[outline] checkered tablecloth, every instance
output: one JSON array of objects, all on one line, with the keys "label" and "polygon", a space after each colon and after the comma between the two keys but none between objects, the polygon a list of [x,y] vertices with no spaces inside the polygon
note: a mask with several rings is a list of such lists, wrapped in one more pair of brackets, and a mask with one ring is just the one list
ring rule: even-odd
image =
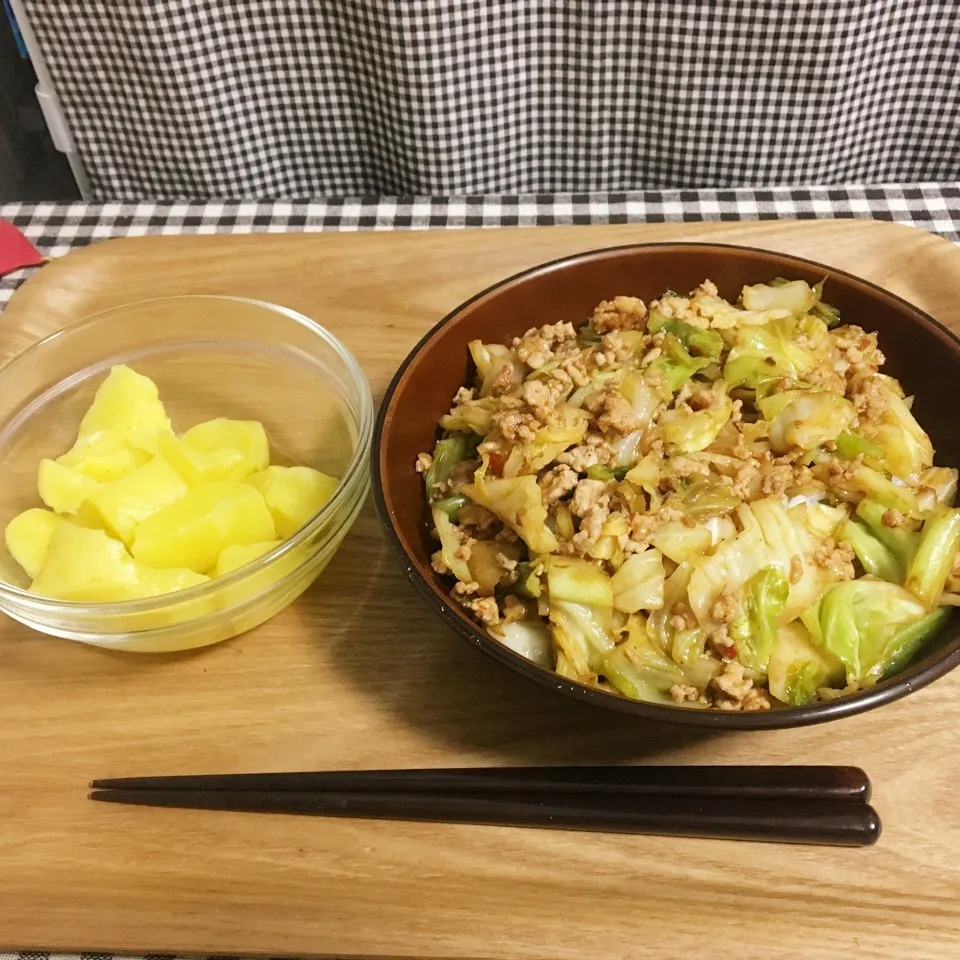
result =
[{"label": "checkered tablecloth", "polygon": [[[947,183],[847,187],[653,191],[609,194],[567,194],[455,197],[334,198],[309,202],[255,202],[55,204],[49,203],[0,205],[0,217],[16,224],[46,257],[58,257],[89,243],[108,238],[158,234],[191,234],[456,228],[612,223],[733,221],[742,220],[860,218],[894,221],[934,232],[954,242],[960,242],[960,181]],[[0,310],[29,272],[19,271],[0,280]]]},{"label": "checkered tablecloth", "polygon": [[[305,203],[284,202],[89,204],[0,204],[0,217],[15,223],[47,257],[58,257],[89,243],[108,238],[154,234],[190,234],[455,228],[644,222],[691,222],[744,220],[858,218],[894,221],[933,232],[960,244],[960,182],[953,183],[789,189],[672,191],[593,195],[580,194],[446,198],[341,198]],[[106,954],[59,955],[25,952],[0,954],[0,960],[113,960]],[[20,271],[0,280],[0,310],[29,272]]]}]

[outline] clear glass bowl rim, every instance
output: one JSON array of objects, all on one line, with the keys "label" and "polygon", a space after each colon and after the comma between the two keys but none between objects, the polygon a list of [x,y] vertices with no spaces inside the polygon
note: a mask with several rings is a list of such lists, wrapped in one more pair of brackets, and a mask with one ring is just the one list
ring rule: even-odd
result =
[{"label": "clear glass bowl rim", "polygon": [[[83,318],[47,336],[19,353],[0,367],[0,389],[9,370],[18,364],[29,361],[56,340],[97,323],[112,315],[148,305],[172,304],[186,300],[213,300],[240,303],[283,314],[323,340],[334,352],[348,372],[358,400],[357,444],[334,495],[311,521],[278,547],[234,571],[197,586],[150,598],[106,603],[89,603],[59,600],[40,596],[0,580],[0,600],[10,599],[19,607],[39,612],[75,612],[79,616],[92,613],[109,616],[162,611],[237,584],[269,568],[275,562],[301,546],[323,526],[328,518],[363,494],[366,488],[367,465],[374,424],[373,400],[368,381],[358,361],[339,339],[319,324],[293,309],[258,299],[216,294],[184,294],[166,297],[146,298],[106,309]],[[334,538],[340,528],[337,524],[324,541]],[[321,542],[311,556],[324,547]]]}]

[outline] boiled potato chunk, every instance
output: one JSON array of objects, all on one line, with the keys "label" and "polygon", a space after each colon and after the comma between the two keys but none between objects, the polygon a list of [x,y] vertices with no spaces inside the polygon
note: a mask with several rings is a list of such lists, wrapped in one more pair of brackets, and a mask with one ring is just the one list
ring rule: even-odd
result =
[{"label": "boiled potato chunk", "polygon": [[337,479],[305,466],[272,466],[252,476],[247,482],[260,491],[274,519],[278,536],[284,539],[288,538],[314,517],[332,496],[340,483]]},{"label": "boiled potato chunk", "polygon": [[93,493],[84,506],[95,511],[107,532],[121,540],[128,546],[132,543],[137,526],[149,517],[186,494],[189,488],[179,473],[162,456],[157,456],[144,465],[118,480],[106,484]]},{"label": "boiled potato chunk", "polygon": [[40,463],[38,471],[38,490],[41,500],[52,510],[60,514],[74,514],[85,500],[101,487],[101,483],[82,473],[74,467],[67,466],[45,458]]},{"label": "boiled potato chunk", "polygon": [[159,451],[191,486],[217,481],[242,479],[249,474],[245,469],[243,452],[239,450],[228,448],[206,451],[199,450],[189,445],[181,438],[170,436],[160,438],[158,445]]},{"label": "boiled potato chunk", "polygon": [[122,543],[109,537],[104,531],[81,527],[64,520],[53,532],[45,560],[30,589],[36,594],[62,600],[82,602],[112,602],[145,598],[175,591],[206,582],[207,578],[188,570],[150,570],[130,557]]},{"label": "boiled potato chunk", "polygon": [[220,418],[193,426],[182,435],[182,442],[189,447],[207,454],[228,450],[240,452],[241,457],[227,477],[213,479],[228,479],[239,480],[267,468],[269,464],[269,442],[262,424],[256,421],[241,421]]},{"label": "boiled potato chunk", "polygon": [[56,458],[57,463],[71,467],[99,482],[109,482],[123,477],[148,461],[151,454],[130,445],[121,437],[114,433],[105,431],[80,438],[68,452]]},{"label": "boiled potato chunk", "polygon": [[34,578],[42,567],[54,530],[65,521],[55,513],[39,508],[32,508],[13,518],[5,529],[5,541],[8,551],[29,577]]},{"label": "boiled potato chunk", "polygon": [[204,483],[192,488],[177,501],[163,508],[142,522],[136,529],[131,552],[136,559],[153,567],[166,568],[185,567],[201,573],[214,568],[222,551],[229,545],[243,545],[277,539],[274,522],[263,498],[256,489],[246,484],[228,481]]},{"label": "boiled potato chunk", "polygon": [[239,568],[254,560],[280,545],[284,541],[277,539],[244,545],[232,545],[225,548],[219,555],[213,576],[221,576]]},{"label": "boiled potato chunk", "polygon": [[172,428],[163,405],[159,398],[158,388],[149,378],[137,373],[125,364],[113,367],[97,391],[93,402],[81,422],[77,437],[82,438],[103,432],[111,433],[125,439],[138,432],[157,429],[172,433]]}]

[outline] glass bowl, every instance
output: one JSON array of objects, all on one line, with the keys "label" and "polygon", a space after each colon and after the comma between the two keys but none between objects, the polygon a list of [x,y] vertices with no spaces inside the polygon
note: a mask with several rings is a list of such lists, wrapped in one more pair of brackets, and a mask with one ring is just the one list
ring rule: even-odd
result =
[{"label": "glass bowl", "polygon": [[342,479],[336,493],[314,518],[276,549],[229,574],[185,590],[148,599],[108,603],[65,602],[29,593],[29,579],[0,544],[0,610],[31,628],[50,635],[114,649],[142,652],[169,652],[212,644],[235,636],[267,620],[298,597],[324,569],[355,520],[369,488],[368,458],[373,424],[373,406],[369,386],[356,360],[336,338],[310,319],[287,308],[244,298],[192,295],[142,301],[95,314],[33,345],[0,370],[0,528],[22,510],[41,505],[36,486],[39,460],[60,455],[72,445],[81,418],[110,367],[123,362],[155,381],[176,433],[215,417],[262,421],[271,442],[271,463],[308,465]]}]

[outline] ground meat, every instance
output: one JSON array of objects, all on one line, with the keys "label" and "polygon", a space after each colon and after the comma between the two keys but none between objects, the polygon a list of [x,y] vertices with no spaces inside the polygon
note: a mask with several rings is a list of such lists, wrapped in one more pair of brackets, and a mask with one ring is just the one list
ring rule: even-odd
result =
[{"label": "ground meat", "polygon": [[498,566],[508,573],[511,573],[515,571],[518,565],[517,561],[508,557],[502,553],[497,553],[495,559]]},{"label": "ground meat", "polygon": [[503,623],[510,623],[525,619],[528,611],[524,603],[518,598],[511,594],[507,594],[502,601],[503,609]]},{"label": "ground meat", "polygon": [[864,427],[875,428],[880,422],[888,407],[888,399],[879,379],[872,371],[866,376],[856,376],[851,379],[848,395],[856,408],[858,419],[858,426],[865,435],[872,431],[863,431]]},{"label": "ground meat", "polygon": [[418,455],[415,466],[417,473],[423,474],[431,468],[434,460],[430,454],[423,452]]},{"label": "ground meat", "polygon": [[741,601],[739,589],[725,586],[711,607],[710,616],[712,620],[722,623],[728,623],[738,618],[741,613]]},{"label": "ground meat", "polygon": [[451,573],[443,558],[442,550],[438,550],[431,555],[431,566],[435,572],[442,576]]},{"label": "ground meat", "polygon": [[615,363],[622,363],[629,357],[631,350],[627,347],[619,333],[620,332],[614,331],[602,337],[601,344],[601,349],[605,356],[612,359]]},{"label": "ground meat", "polygon": [[585,512],[581,520],[580,528],[573,538],[572,543],[575,551],[581,555],[585,555],[592,551],[601,534],[602,527],[609,515],[609,497],[605,495]]},{"label": "ground meat", "polygon": [[481,622],[488,626],[497,624],[500,620],[499,610],[495,599],[490,597],[468,601],[465,606],[474,613]]},{"label": "ground meat", "polygon": [[477,541],[473,538],[469,538],[458,546],[454,552],[454,558],[466,562],[470,560],[472,555],[472,547]]},{"label": "ground meat", "polygon": [[846,389],[846,382],[844,378],[829,361],[824,361],[803,376],[805,380],[828,391],[843,394]]},{"label": "ground meat", "polygon": [[541,421],[545,421],[555,406],[558,396],[562,395],[563,387],[559,392],[555,393],[548,384],[538,379],[528,380],[523,384],[522,391],[523,398],[532,409],[535,417]]},{"label": "ground meat", "polygon": [[461,598],[477,592],[479,588],[479,584],[475,581],[464,582],[458,581],[454,586],[452,590],[453,597]]},{"label": "ground meat", "polygon": [[812,554],[813,563],[818,566],[829,571],[839,579],[848,580],[855,578],[855,571],[853,565],[855,554],[852,548],[845,542],[838,543],[832,538],[827,538]]},{"label": "ground meat", "polygon": [[504,363],[490,385],[489,390],[490,396],[499,397],[509,392],[516,386],[516,382],[512,366],[508,363]]},{"label": "ground meat", "polygon": [[599,447],[583,444],[574,447],[558,455],[557,460],[559,464],[569,465],[573,470],[579,473],[584,473],[592,466],[606,463],[610,455],[609,451]]},{"label": "ground meat", "polygon": [[733,640],[729,637],[726,624],[722,623],[718,628],[710,632],[706,641],[706,646],[714,652],[718,658],[724,661],[732,660],[736,658],[737,654],[736,646]]},{"label": "ground meat", "polygon": [[669,692],[671,697],[676,703],[681,704],[685,702],[694,702],[700,699],[700,692],[695,686],[677,684],[671,687]]},{"label": "ground meat", "polygon": [[681,320],[699,326],[706,326],[705,322],[693,308],[689,298],[675,295],[667,295],[652,303],[651,308],[655,309],[664,316]]},{"label": "ground meat", "polygon": [[891,507],[883,513],[882,520],[882,524],[887,527],[894,528],[902,526],[906,519],[900,511]]},{"label": "ground meat", "polygon": [[578,481],[570,506],[573,515],[582,517],[605,497],[608,504],[609,498],[606,493],[607,489],[607,482],[599,480],[586,479]]},{"label": "ground meat", "polygon": [[592,320],[594,330],[601,335],[616,330],[644,330],[647,313],[646,305],[638,298],[626,296],[617,296],[611,301],[602,301],[595,309]]},{"label": "ground meat", "polygon": [[532,369],[539,369],[552,358],[553,354],[550,344],[535,331],[530,331],[516,344],[516,353],[519,360],[527,365]]},{"label": "ground meat", "polygon": [[539,482],[544,503],[547,507],[563,498],[577,486],[579,479],[577,472],[565,464],[561,464],[548,470],[540,477]]},{"label": "ground meat", "polygon": [[537,432],[543,425],[534,415],[509,409],[502,412],[495,413],[492,418],[495,425],[506,440],[513,442],[530,442],[534,440]]},{"label": "ground meat", "polygon": [[472,388],[460,387],[453,398],[452,405],[455,407],[461,404],[473,400],[475,396],[475,390]]},{"label": "ground meat", "polygon": [[721,709],[750,711],[770,709],[770,701],[764,693],[755,689],[752,680],[745,675],[745,668],[737,661],[726,661],[721,673],[711,681],[711,689],[715,696],[714,705]]}]

